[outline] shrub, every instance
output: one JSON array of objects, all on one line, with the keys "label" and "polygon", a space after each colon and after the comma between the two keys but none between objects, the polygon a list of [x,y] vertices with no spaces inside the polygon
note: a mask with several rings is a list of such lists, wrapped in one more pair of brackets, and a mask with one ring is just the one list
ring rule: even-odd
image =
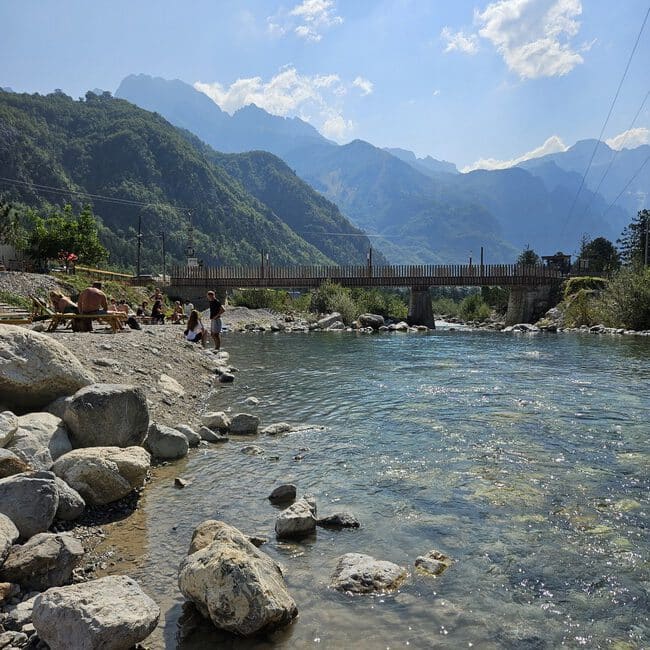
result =
[{"label": "shrub", "polygon": [[564,314],[564,322],[567,327],[579,327],[585,325],[590,326],[596,324],[601,320],[599,308],[598,293],[590,289],[579,289],[566,299]]},{"label": "shrub", "polygon": [[434,315],[443,315],[452,317],[456,317],[459,315],[460,307],[459,303],[450,298],[439,298],[432,301],[432,307]]},{"label": "shrub", "polygon": [[490,317],[491,313],[490,307],[485,303],[482,297],[478,292],[467,297],[461,302],[459,312],[462,319],[468,321],[485,321]]},{"label": "shrub", "polygon": [[565,299],[578,293],[583,290],[601,291],[605,289],[607,285],[607,280],[599,277],[584,276],[571,278],[565,284],[564,295]]},{"label": "shrub", "polygon": [[230,300],[232,305],[246,307],[250,309],[269,309],[278,312],[288,311],[291,307],[291,298],[287,291],[270,289],[248,289],[235,291]]},{"label": "shrub", "polygon": [[600,300],[600,307],[604,323],[610,326],[621,327],[637,330],[650,329],[650,268],[623,268],[610,281]]}]

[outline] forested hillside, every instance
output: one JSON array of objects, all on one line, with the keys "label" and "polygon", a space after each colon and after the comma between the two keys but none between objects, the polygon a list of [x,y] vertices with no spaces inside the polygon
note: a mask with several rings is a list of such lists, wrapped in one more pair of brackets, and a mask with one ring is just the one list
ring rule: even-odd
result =
[{"label": "forested hillside", "polygon": [[[101,238],[109,250],[112,265],[132,269],[135,263],[138,220],[143,224],[143,270],[159,270],[161,235],[164,231],[170,259],[181,261],[188,242],[188,224],[193,224],[195,254],[207,264],[258,264],[261,251],[268,252],[273,263],[331,263],[333,258],[318,249],[318,238],[312,236],[310,244],[296,230],[352,229],[342,217],[330,223],[336,208],[327,202],[319,207],[327,214],[327,223],[320,224],[321,212],[313,209],[300,224],[299,213],[291,210],[287,222],[225,171],[218,156],[194,137],[170,125],[162,117],[110,96],[88,93],[83,100],[75,101],[60,92],[45,96],[0,92],[0,176],[11,181],[0,182],[0,198],[42,207],[69,202],[76,204],[90,202],[102,222]],[[305,189],[296,185],[298,195],[291,197],[290,171],[285,169],[285,203],[292,206],[315,198],[306,196]],[[337,260],[363,262],[368,243],[359,238],[354,247],[348,247]],[[327,247],[332,256],[338,251],[328,242]],[[65,190],[88,193],[93,196],[71,194]]]}]

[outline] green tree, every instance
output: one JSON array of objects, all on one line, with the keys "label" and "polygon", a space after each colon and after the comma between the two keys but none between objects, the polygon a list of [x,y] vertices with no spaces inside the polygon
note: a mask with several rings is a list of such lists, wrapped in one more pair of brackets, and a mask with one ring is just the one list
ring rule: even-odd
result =
[{"label": "green tree", "polygon": [[85,206],[79,214],[74,213],[71,205],[67,205],[61,210],[56,209],[48,215],[43,217],[32,211],[26,212],[24,218],[28,233],[23,244],[23,250],[35,261],[42,264],[49,259],[57,258],[61,251],[71,252],[76,254],[81,262],[88,264],[95,264],[106,258],[107,252],[99,240],[97,223],[89,206]]},{"label": "green tree", "polygon": [[522,265],[537,265],[541,263],[541,259],[537,253],[534,250],[527,247],[518,257],[516,263]]},{"label": "green tree", "polygon": [[646,238],[647,230],[650,226],[650,210],[644,209],[639,211],[637,215],[634,219],[624,230],[621,236],[616,242],[619,246],[620,258],[623,264],[629,265],[642,264],[645,258]]},{"label": "green tree", "polygon": [[618,252],[613,243],[603,237],[598,237],[590,241],[588,240],[581,242],[580,260],[587,263],[584,267],[591,273],[612,272],[620,267],[620,261]]}]

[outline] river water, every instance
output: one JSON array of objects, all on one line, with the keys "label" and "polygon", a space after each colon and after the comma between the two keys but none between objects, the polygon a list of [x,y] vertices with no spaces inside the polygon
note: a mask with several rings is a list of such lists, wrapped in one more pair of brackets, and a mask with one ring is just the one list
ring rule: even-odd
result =
[{"label": "river water", "polygon": [[[172,648],[497,648],[530,649],[577,647],[626,649],[649,647],[650,574],[648,524],[650,442],[650,339],[580,335],[517,335],[439,330],[429,334],[358,335],[349,333],[226,335],[224,344],[239,371],[235,384],[221,386],[211,398],[211,408],[259,414],[264,425],[283,420],[312,427],[286,436],[240,439],[192,452],[187,459],[157,470],[134,517],[114,536],[126,561],[121,564],[161,605],[164,617],[151,645]],[[242,640],[217,632],[185,606],[176,584],[177,569],[196,524],[207,518],[222,519],[246,533],[262,533],[271,540],[261,548],[284,565],[287,584],[301,614],[291,626],[262,639]],[[302,543],[279,543],[272,534],[277,510],[265,499],[277,484],[293,481],[300,494],[313,493],[321,515],[348,509],[361,520],[361,529],[337,531],[322,530]],[[409,567],[410,578],[398,593],[377,597],[348,597],[327,588],[339,554],[359,552]],[[456,562],[436,579],[415,572],[413,561],[433,548],[443,552]],[[264,449],[261,455],[245,455],[241,447],[252,443]],[[172,487],[175,475],[193,481],[185,490]],[[260,400],[256,406],[242,403],[250,395]]]}]

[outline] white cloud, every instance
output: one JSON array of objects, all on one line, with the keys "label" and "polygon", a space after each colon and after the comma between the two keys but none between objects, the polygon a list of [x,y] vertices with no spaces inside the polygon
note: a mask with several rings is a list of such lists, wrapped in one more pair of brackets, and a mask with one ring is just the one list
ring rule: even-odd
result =
[{"label": "white cloud", "polygon": [[613,149],[619,151],[624,148],[632,149],[645,144],[650,144],[650,129],[643,127],[638,127],[623,132],[605,141],[608,146]]},{"label": "white cloud", "polygon": [[332,27],[343,23],[343,18],[336,14],[335,0],[303,0],[303,2],[295,6],[290,11],[281,10],[275,15],[267,18],[268,32],[276,36],[283,36],[291,30],[299,37],[312,42],[319,42],[323,36],[323,32]]},{"label": "white cloud", "polygon": [[[287,116],[299,116],[312,124],[327,136],[341,141],[354,131],[354,123],[344,117],[341,101],[351,86],[361,87],[356,81],[363,78],[359,77],[352,82],[345,83],[335,74],[309,76],[300,74],[293,66],[287,66],[266,82],[260,76],[238,79],[229,86],[217,82],[209,83],[198,81],[193,85],[195,89],[206,94],[225,111],[231,114],[243,106],[254,104],[274,115]],[[371,90],[373,85],[368,81]]]},{"label": "white cloud", "polygon": [[358,76],[353,80],[352,85],[359,88],[363,96],[368,95],[372,93],[374,88],[374,84],[369,80],[359,76]]},{"label": "white cloud", "polygon": [[478,37],[474,34],[465,34],[464,32],[460,31],[453,33],[449,27],[445,26],[441,32],[441,36],[446,42],[445,53],[453,51],[459,51],[468,54],[475,54],[478,50]]},{"label": "white cloud", "polygon": [[580,24],[576,19],[582,12],[581,0],[499,0],[487,6],[483,12],[475,11],[474,19],[479,28],[478,34],[491,42],[502,56],[509,69],[524,79],[564,75],[583,62],[582,56],[573,49],[569,41],[578,33]]},{"label": "white cloud", "polygon": [[439,96],[441,93],[442,92],[438,89],[435,89],[433,92],[433,96]]},{"label": "white cloud", "polygon": [[460,170],[465,173],[478,169],[485,169],[489,170],[500,169],[507,169],[527,160],[540,157],[549,154],[563,152],[569,149],[564,143],[559,136],[553,135],[546,140],[542,145],[516,158],[509,160],[499,160],[490,158],[486,159],[481,159],[470,165]]}]

